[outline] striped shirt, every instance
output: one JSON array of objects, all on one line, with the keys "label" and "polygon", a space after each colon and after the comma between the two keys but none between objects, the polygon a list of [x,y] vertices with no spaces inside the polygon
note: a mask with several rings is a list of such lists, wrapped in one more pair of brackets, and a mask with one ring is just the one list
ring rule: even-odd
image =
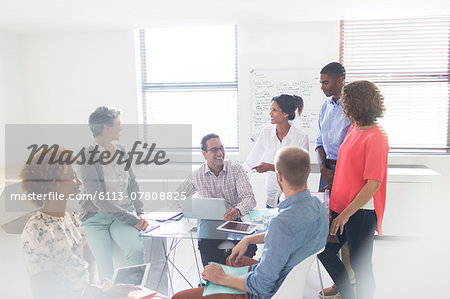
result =
[{"label": "striped shirt", "polygon": [[214,198],[224,198],[225,200],[227,210],[231,208],[236,208],[240,211],[241,215],[245,215],[256,206],[256,201],[248,175],[241,165],[231,160],[225,160],[223,169],[217,176],[211,171],[206,162],[198,169],[193,172],[191,176],[186,179],[177,191],[186,192],[186,196],[189,197],[196,193],[203,197]]}]

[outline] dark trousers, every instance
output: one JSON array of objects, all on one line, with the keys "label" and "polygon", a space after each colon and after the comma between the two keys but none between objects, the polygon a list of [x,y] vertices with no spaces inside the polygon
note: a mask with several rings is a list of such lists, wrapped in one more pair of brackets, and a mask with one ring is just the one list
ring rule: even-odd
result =
[{"label": "dark trousers", "polygon": [[[327,183],[324,177],[321,174],[320,178],[319,187],[318,191],[321,192],[322,192],[322,190],[326,185],[327,187]],[[329,169],[334,170],[336,169],[336,165],[332,164],[326,164],[326,167]]]},{"label": "dark trousers", "polygon": [[[221,239],[198,239],[198,248],[200,252],[203,266],[207,265],[210,262],[215,262],[220,264],[225,265],[227,257],[231,254],[231,250],[221,250],[217,247],[225,240]],[[254,244],[250,244],[246,252],[245,256],[252,258],[255,254],[257,250],[257,246]],[[236,244],[240,241],[238,240],[234,240],[233,243]]]},{"label": "dark trousers", "polygon": [[[343,299],[369,299],[373,298],[375,290],[375,284],[372,265],[372,260],[374,233],[376,228],[377,222],[375,211],[360,209],[355,214],[350,217],[348,222],[344,225],[344,231],[342,235],[338,234],[339,243],[327,243],[324,251],[318,257],[335,283]],[[356,286],[356,298],[344,265],[337,255],[338,251],[346,241],[348,244],[351,265],[355,274]],[[339,215],[332,211],[332,221]]]}]

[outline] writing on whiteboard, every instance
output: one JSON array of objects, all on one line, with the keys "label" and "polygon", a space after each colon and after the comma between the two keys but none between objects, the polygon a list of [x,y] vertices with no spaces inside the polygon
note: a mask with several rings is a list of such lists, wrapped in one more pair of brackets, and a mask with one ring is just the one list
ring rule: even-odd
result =
[{"label": "writing on whiteboard", "polygon": [[316,137],[318,125],[317,126],[319,112],[325,98],[320,88],[319,75],[319,71],[315,69],[276,69],[271,70],[254,70],[251,72],[252,80],[252,125],[251,140],[256,141],[262,128],[270,123],[269,112],[272,98],[281,94],[299,95],[304,101],[304,109],[302,115],[294,120],[293,124],[309,136],[310,143],[314,143]]}]

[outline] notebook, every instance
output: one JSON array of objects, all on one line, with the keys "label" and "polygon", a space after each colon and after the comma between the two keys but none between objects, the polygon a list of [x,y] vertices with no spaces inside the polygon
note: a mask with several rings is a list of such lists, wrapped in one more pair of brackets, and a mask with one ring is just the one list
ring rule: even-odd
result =
[{"label": "notebook", "polygon": [[[206,296],[216,294],[245,294],[245,292],[239,290],[224,286],[213,283],[209,281],[207,281],[202,296]],[[248,274],[249,266],[239,267],[230,267],[225,265],[217,264],[219,265],[223,268],[224,272],[228,274],[240,276]]]}]

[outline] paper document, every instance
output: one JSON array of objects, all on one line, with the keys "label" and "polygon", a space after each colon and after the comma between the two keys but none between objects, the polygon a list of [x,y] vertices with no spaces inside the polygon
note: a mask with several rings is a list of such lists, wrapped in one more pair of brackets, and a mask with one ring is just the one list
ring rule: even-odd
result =
[{"label": "paper document", "polygon": [[258,210],[253,210],[249,211],[249,215],[251,220],[251,222],[258,223],[263,223],[265,218],[271,218],[275,216],[278,212],[278,209],[256,209]]},{"label": "paper document", "polygon": [[182,216],[182,212],[151,212],[145,214],[145,218],[149,220],[154,220],[162,222],[164,221],[171,220],[179,220]]}]

